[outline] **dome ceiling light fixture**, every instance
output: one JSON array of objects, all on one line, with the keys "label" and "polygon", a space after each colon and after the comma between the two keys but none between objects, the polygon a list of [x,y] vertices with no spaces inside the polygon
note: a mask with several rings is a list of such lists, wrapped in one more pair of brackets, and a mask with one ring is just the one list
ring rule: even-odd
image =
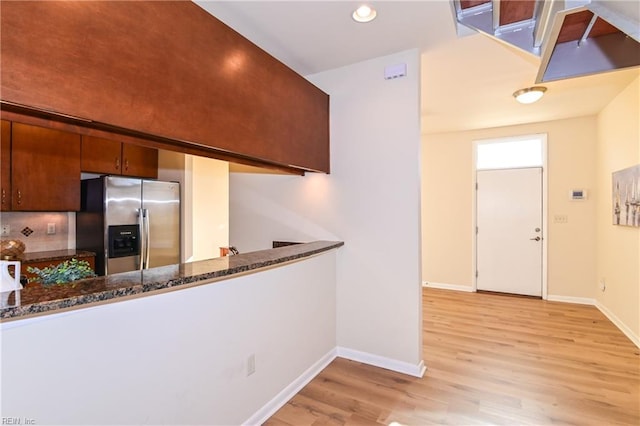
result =
[{"label": "dome ceiling light fixture", "polygon": [[530,104],[535,102],[542,98],[542,97],[547,90],[547,88],[543,86],[532,86],[534,87],[524,88],[519,90],[513,93],[514,98],[520,103],[525,104]]},{"label": "dome ceiling light fixture", "polygon": [[369,6],[365,5],[361,5],[352,13],[352,17],[356,22],[365,23],[369,22],[375,19],[377,15],[377,13],[375,9]]}]

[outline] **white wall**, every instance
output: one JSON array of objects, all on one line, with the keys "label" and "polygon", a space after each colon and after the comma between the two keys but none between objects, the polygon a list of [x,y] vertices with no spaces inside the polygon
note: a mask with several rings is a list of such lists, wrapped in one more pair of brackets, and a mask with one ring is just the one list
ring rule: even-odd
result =
[{"label": "white wall", "polygon": [[182,219],[181,252],[182,262],[188,262],[207,259],[220,256],[219,247],[229,246],[229,234],[228,230],[229,214],[229,163],[213,159],[160,150],[159,159],[159,179],[177,181],[181,183],[181,211]]},{"label": "white wall", "polygon": [[228,230],[229,216],[229,163],[202,157],[193,157],[192,168],[192,223],[193,235],[192,239],[193,249],[190,261],[202,260],[220,256],[220,247],[225,247],[229,245],[229,234]]},{"label": "white wall", "polygon": [[605,291],[597,290],[597,304],[636,345],[640,346],[640,229],[622,226],[613,226],[612,221],[612,173],[640,163],[640,76],[615,98],[598,116],[597,179],[598,177],[597,220],[597,280],[604,280],[606,285]]},{"label": "white wall", "polygon": [[[65,313],[1,324],[2,352],[1,408],[3,418],[32,419],[36,425],[178,424],[219,425],[237,425],[247,420],[308,369],[328,354],[334,354],[336,321],[336,250],[265,271],[187,289]],[[255,353],[256,373],[247,377],[247,358]]]},{"label": "white wall", "polygon": [[[473,209],[474,197],[472,165],[474,140],[508,137],[542,133],[547,134],[548,219],[547,234],[548,294],[550,298],[592,301],[595,297],[596,229],[596,116],[591,116],[513,126],[458,132],[423,135],[423,277],[425,281],[453,286],[471,291],[474,279],[473,258]],[[589,199],[581,201],[572,201],[568,195],[573,188],[588,189]],[[567,223],[554,223],[554,215],[567,215]]]},{"label": "white wall", "polygon": [[[420,198],[420,144],[419,87],[420,63],[418,51],[412,50],[313,75],[308,79],[330,95],[331,145],[331,175],[308,174],[304,177],[232,173],[230,180],[230,241],[243,252],[270,247],[272,240],[313,240],[322,239],[343,240],[345,245],[340,251],[337,285],[337,339],[340,347],[417,367],[421,361]],[[408,77],[384,81],[384,67],[407,62]]]}]

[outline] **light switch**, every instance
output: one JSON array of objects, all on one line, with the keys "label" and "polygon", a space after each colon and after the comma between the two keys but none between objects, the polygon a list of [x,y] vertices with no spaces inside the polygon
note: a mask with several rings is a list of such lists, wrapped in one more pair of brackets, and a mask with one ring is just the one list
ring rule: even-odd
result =
[{"label": "light switch", "polygon": [[554,214],[554,218],[553,222],[557,224],[564,224],[568,222],[568,216],[565,214],[556,214],[555,216]]},{"label": "light switch", "polygon": [[50,235],[55,234],[56,232],[56,224],[54,223],[48,223],[47,226],[47,234]]}]

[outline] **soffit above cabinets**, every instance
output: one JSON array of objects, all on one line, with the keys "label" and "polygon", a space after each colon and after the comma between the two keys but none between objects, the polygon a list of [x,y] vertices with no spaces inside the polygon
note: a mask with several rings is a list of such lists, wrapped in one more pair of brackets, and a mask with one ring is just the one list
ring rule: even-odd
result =
[{"label": "soffit above cabinets", "polygon": [[535,83],[557,80],[640,66],[640,9],[635,1],[613,1],[591,0],[566,1],[538,0],[453,0],[457,22],[497,40],[512,45],[541,58],[541,63]]}]

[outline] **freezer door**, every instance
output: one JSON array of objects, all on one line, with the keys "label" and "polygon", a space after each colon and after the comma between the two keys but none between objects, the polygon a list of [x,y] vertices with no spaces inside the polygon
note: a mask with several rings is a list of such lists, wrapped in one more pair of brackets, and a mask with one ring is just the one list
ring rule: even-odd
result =
[{"label": "freezer door", "polygon": [[105,206],[106,226],[138,224],[139,220],[138,215],[141,207],[142,181],[138,179],[115,177],[104,177],[105,187]]},{"label": "freezer door", "polygon": [[179,183],[173,182],[148,181],[143,181],[142,199],[143,207],[146,212],[146,222],[145,227],[149,232],[142,238],[146,238],[147,256],[148,260],[147,264],[149,268],[180,263],[180,188]]},{"label": "freezer door", "polygon": [[139,216],[142,206],[141,200],[142,188],[142,180],[110,176],[104,178],[105,208],[105,220],[104,251],[106,259],[106,268],[105,274],[109,275],[115,273],[132,271],[140,268],[141,256],[133,256],[117,258],[108,258],[109,246],[108,230],[110,226],[121,225],[139,225],[141,220]]}]

